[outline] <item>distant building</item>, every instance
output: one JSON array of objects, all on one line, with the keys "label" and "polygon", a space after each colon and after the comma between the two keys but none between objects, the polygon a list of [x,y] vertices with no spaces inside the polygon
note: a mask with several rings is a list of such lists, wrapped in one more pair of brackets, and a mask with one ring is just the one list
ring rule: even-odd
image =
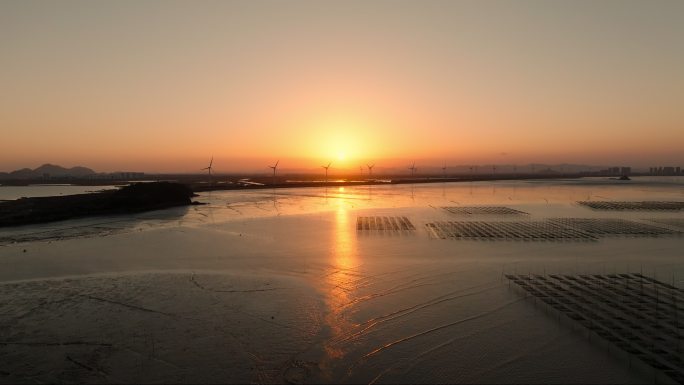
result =
[{"label": "distant building", "polygon": [[114,178],[114,179],[133,180],[137,179],[141,179],[144,177],[144,173],[140,172],[116,172],[111,174]]},{"label": "distant building", "polygon": [[145,178],[145,173],[141,172],[113,172],[111,173],[101,173],[91,177],[94,179],[117,180],[140,180]]},{"label": "distant building", "polygon": [[682,168],[678,166],[677,167],[673,166],[662,166],[658,167],[651,167],[650,170],[651,175],[664,175],[668,176],[675,175],[682,175]]},{"label": "distant building", "polygon": [[621,175],[630,175],[631,173],[631,167],[621,167]]}]

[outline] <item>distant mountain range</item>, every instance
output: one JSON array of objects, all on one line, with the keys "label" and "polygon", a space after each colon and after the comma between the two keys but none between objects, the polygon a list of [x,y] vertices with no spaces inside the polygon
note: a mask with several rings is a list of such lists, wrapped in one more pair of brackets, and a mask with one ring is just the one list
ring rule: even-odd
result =
[{"label": "distant mountain range", "polygon": [[0,172],[0,179],[24,179],[47,178],[72,177],[84,177],[94,175],[97,173],[90,168],[78,166],[70,168],[65,168],[57,165],[49,164],[45,164],[34,169],[25,168],[13,171],[8,173]]}]

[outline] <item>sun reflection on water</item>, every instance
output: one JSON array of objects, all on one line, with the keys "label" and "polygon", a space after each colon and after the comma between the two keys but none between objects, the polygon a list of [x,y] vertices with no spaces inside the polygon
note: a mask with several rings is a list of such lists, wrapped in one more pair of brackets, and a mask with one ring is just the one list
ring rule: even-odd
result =
[{"label": "sun reflection on water", "polygon": [[327,344],[326,351],[330,358],[341,358],[345,353],[334,345],[334,341],[340,337],[351,328],[352,322],[348,319],[348,315],[345,311],[346,307],[353,301],[354,288],[360,276],[359,268],[360,263],[358,258],[356,246],[356,238],[348,209],[349,204],[343,194],[344,190],[340,190],[338,195],[332,203],[336,208],[334,215],[334,223],[332,229],[332,234],[330,256],[331,272],[327,277],[326,301],[329,309],[326,321],[331,333],[331,343]]},{"label": "sun reflection on water", "polygon": [[349,218],[349,214],[345,207],[340,206],[336,211],[335,218],[335,223],[333,249],[334,266],[339,270],[347,270],[356,267],[357,259],[355,252],[355,238],[350,229]]}]

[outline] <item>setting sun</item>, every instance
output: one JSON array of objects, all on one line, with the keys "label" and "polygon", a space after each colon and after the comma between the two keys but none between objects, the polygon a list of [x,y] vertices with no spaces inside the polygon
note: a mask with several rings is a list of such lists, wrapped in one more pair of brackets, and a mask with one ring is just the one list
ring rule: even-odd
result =
[{"label": "setting sun", "polygon": [[355,159],[366,157],[365,153],[369,150],[363,145],[364,141],[356,133],[353,129],[344,130],[340,129],[328,132],[313,134],[309,148],[310,156],[320,158],[323,160],[331,160],[336,162],[338,167],[346,167],[345,163]]}]

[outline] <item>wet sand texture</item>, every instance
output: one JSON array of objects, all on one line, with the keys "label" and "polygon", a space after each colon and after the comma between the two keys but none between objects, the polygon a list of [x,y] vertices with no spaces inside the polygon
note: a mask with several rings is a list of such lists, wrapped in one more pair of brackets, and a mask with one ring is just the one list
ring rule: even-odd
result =
[{"label": "wet sand texture", "polygon": [[[0,371],[0,382],[59,382],[114,383],[130,382],[199,383],[210,382],[233,383],[282,383],[302,376],[302,364],[293,357],[305,354],[322,332],[321,320],[316,318],[322,304],[294,279],[253,279],[237,276],[209,274],[172,274],[146,274],[24,282],[0,285],[3,315],[0,319]],[[309,372],[316,367],[303,367]]]}]

